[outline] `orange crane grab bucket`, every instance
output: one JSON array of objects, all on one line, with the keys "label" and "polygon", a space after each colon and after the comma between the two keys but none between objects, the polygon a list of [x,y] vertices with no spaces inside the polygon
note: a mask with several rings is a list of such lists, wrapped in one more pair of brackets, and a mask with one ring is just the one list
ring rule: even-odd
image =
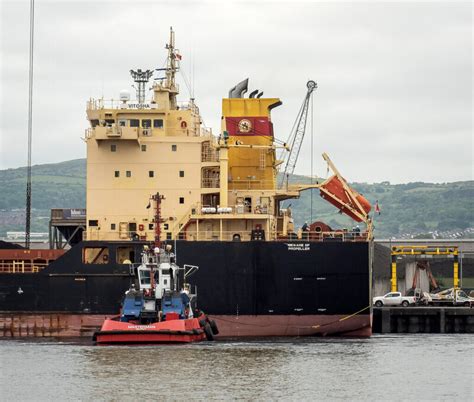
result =
[{"label": "orange crane grab bucket", "polygon": [[362,209],[354,201],[345,189],[341,180],[337,175],[333,175],[319,186],[321,197],[339,209],[343,213],[349,216],[353,219],[358,222],[364,221],[363,217],[367,216],[371,209],[371,205],[367,199],[351,188],[352,195],[356,198]]}]

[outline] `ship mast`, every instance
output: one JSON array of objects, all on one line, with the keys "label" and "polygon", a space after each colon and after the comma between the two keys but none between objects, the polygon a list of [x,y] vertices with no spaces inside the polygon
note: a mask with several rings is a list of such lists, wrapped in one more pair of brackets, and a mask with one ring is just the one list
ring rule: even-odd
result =
[{"label": "ship mast", "polygon": [[181,56],[177,52],[175,48],[175,34],[171,26],[170,28],[170,38],[169,42],[166,46],[168,53],[166,72],[166,86],[169,90],[169,94],[170,104],[171,109],[176,109],[177,103],[176,96],[178,92],[176,85],[175,78],[176,73],[179,69],[177,61],[181,59]]}]

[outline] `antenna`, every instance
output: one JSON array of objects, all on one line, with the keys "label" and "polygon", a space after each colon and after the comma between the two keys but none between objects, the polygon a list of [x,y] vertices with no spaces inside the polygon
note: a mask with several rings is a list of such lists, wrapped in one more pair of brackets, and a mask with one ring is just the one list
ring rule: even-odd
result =
[{"label": "antenna", "polygon": [[143,71],[140,69],[135,70],[130,70],[131,75],[138,87],[135,87],[137,96],[138,103],[145,103],[145,86],[148,82],[150,78],[153,74],[153,70],[147,70]]},{"label": "antenna", "polygon": [[32,175],[31,168],[32,163],[31,159],[32,151],[32,111],[33,103],[32,105],[33,95],[33,72],[34,28],[34,0],[30,0],[30,36],[29,59],[29,92],[28,115],[28,148],[27,171],[26,201],[26,211],[25,234],[25,246],[28,250],[30,247],[31,213],[31,189]]}]

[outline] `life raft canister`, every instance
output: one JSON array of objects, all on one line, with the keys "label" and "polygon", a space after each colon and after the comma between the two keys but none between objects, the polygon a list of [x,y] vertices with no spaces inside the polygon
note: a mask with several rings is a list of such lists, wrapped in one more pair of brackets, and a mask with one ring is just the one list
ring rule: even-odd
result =
[{"label": "life raft canister", "polygon": [[187,126],[187,125],[186,121],[182,121],[181,124],[181,128],[185,129]]}]

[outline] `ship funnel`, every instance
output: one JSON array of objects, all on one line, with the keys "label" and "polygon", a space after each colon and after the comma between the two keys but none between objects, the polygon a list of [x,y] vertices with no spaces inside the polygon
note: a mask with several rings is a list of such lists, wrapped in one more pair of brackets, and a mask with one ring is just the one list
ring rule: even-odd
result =
[{"label": "ship funnel", "polygon": [[259,91],[258,89],[257,89],[253,91],[249,94],[249,98],[254,98],[257,94]]},{"label": "ship funnel", "polygon": [[248,78],[237,84],[237,85],[230,89],[229,94],[229,98],[242,98],[244,93],[247,92],[248,86]]},{"label": "ship funnel", "polygon": [[257,98],[261,98],[263,95],[263,91],[261,91],[257,96]]}]

